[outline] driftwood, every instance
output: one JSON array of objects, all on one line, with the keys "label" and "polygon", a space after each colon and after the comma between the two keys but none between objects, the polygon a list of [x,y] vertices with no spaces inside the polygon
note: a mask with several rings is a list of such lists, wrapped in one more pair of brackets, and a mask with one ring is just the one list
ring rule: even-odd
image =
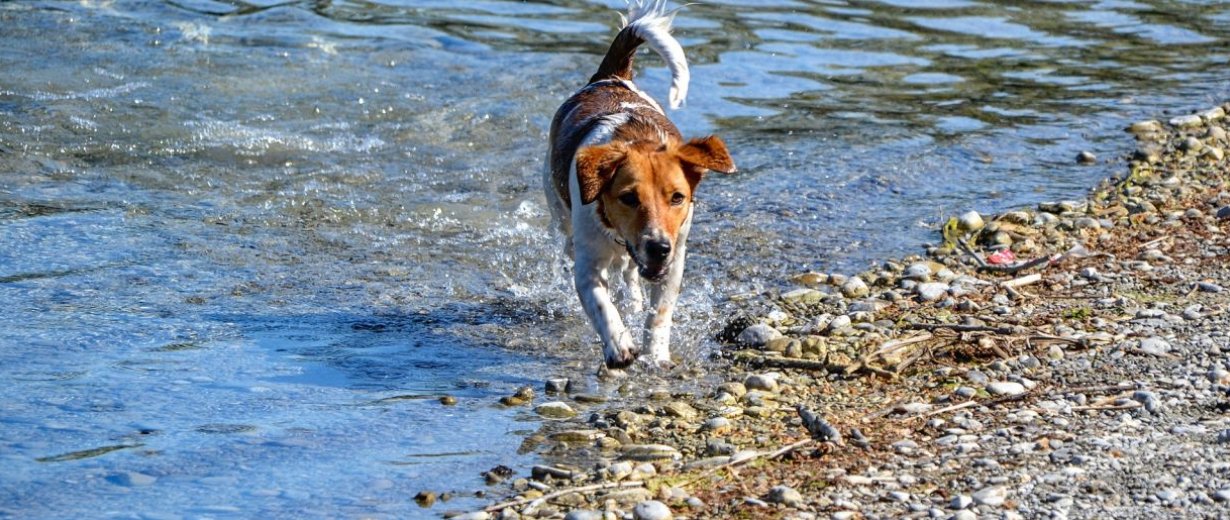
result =
[{"label": "driftwood", "polygon": [[572,493],[581,493],[606,489],[643,487],[645,483],[642,481],[627,481],[625,482],[614,482],[588,485],[584,486],[563,489],[535,498],[523,498],[495,504],[484,509],[483,512],[496,512],[510,507],[514,507],[536,501],[545,501]]}]

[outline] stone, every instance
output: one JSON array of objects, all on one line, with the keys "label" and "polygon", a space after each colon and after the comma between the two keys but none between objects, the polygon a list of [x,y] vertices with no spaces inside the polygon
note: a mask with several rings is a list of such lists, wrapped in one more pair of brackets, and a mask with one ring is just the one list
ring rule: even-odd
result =
[{"label": "stone", "polygon": [[1008,492],[1006,487],[1001,486],[989,486],[979,490],[972,495],[972,498],[976,504],[997,507],[1003,504],[1006,500]]},{"label": "stone", "polygon": [[746,388],[750,390],[760,390],[772,392],[776,391],[778,388],[777,378],[767,374],[754,374],[748,376],[743,383]]},{"label": "stone", "polygon": [[1174,127],[1179,127],[1179,128],[1191,126],[1199,126],[1204,122],[1199,115],[1192,114],[1190,115],[1179,116],[1169,120],[1169,124]]},{"label": "stone", "polygon": [[549,394],[557,394],[565,392],[569,383],[569,379],[565,378],[555,378],[551,379],[548,379],[545,384],[545,392]]},{"label": "stone", "polygon": [[677,417],[689,421],[694,419],[700,414],[692,406],[687,403],[680,401],[676,401],[667,404],[662,408],[665,415],[673,417]]},{"label": "stone", "polygon": [[1203,111],[1197,114],[1200,117],[1206,122],[1211,122],[1219,120],[1226,116],[1225,110],[1221,107],[1213,107],[1213,108]]},{"label": "stone", "polygon": [[938,300],[946,296],[948,292],[949,286],[943,283],[922,283],[917,286],[917,292],[921,301],[926,302],[930,302]]},{"label": "stone", "polygon": [[600,513],[595,511],[585,510],[572,510],[564,518],[564,520],[602,520],[604,516]]},{"label": "stone", "polygon": [[444,395],[440,397],[439,396],[438,400],[441,404],[447,406],[451,406],[457,404],[457,400],[455,397],[448,395]]},{"label": "stone", "polygon": [[570,418],[577,415],[576,411],[567,404],[560,401],[554,401],[541,404],[534,408],[535,412],[545,417],[552,418]]},{"label": "stone", "polygon": [[1096,155],[1091,152],[1087,151],[1081,151],[1076,158],[1076,162],[1079,164],[1091,164],[1096,163]]},{"label": "stone", "polygon": [[126,487],[139,487],[152,485],[157,481],[156,477],[142,473],[129,471],[115,473],[106,479],[114,484]]},{"label": "stone", "polygon": [[658,501],[651,500],[638,503],[633,509],[633,518],[636,520],[671,520],[673,517],[671,510],[664,504]]},{"label": "stone", "polygon": [[737,382],[727,382],[718,386],[718,392],[724,392],[738,398],[739,398],[747,394],[747,389],[744,384]]},{"label": "stone", "polygon": [[1197,138],[1189,136],[1185,138],[1180,142],[1179,147],[1181,149],[1188,152],[1199,152],[1203,147],[1203,143]]},{"label": "stone", "polygon": [[1214,492],[1212,496],[1213,500],[1220,502],[1225,502],[1230,501],[1230,488],[1226,488],[1224,489],[1220,489]]},{"label": "stone", "polygon": [[682,457],[678,450],[670,446],[659,444],[644,444],[642,445],[628,445],[623,447],[623,452],[621,456],[623,459],[644,462],[663,460],[677,460]]},{"label": "stone", "polygon": [[966,386],[958,386],[954,391],[954,395],[964,398],[971,398],[975,396],[977,392],[974,388]]},{"label": "stone", "polygon": [[988,393],[995,396],[1011,396],[1023,394],[1027,390],[1023,384],[1015,382],[1001,381],[996,381],[987,384],[985,388]]},{"label": "stone", "polygon": [[1146,353],[1154,355],[1166,355],[1171,349],[1171,345],[1165,340],[1159,337],[1154,336],[1140,340],[1139,349]]},{"label": "stone", "polygon": [[1219,285],[1213,283],[1207,282],[1198,282],[1197,287],[1201,292],[1218,293],[1222,292],[1225,289]]},{"label": "stone", "polygon": [[952,516],[948,517],[952,520],[977,520],[978,517],[977,514],[967,509],[955,512]]},{"label": "stone", "polygon": [[1224,206],[1219,208],[1216,214],[1216,219],[1223,220],[1230,219],[1230,206]]},{"label": "stone", "polygon": [[866,297],[869,293],[869,288],[863,280],[857,276],[852,276],[841,285],[841,293],[848,298],[861,298]]},{"label": "stone", "polygon": [[1149,120],[1145,121],[1142,121],[1131,124],[1128,129],[1129,132],[1137,135],[1155,133],[1162,131],[1161,123],[1155,120]]},{"label": "stone", "polygon": [[906,268],[903,274],[903,278],[920,282],[926,282],[930,281],[932,274],[931,267],[925,263],[915,263]]},{"label": "stone", "polygon": [[702,425],[702,429],[717,434],[721,434],[727,432],[731,429],[732,425],[731,421],[729,419],[722,417],[715,417],[706,420]]},{"label": "stone", "polygon": [[1202,150],[1201,156],[1209,160],[1216,162],[1220,162],[1225,156],[1225,152],[1222,148],[1214,146],[1207,146]]},{"label": "stone", "polygon": [[781,333],[772,327],[766,324],[760,323],[751,326],[745,329],[737,336],[736,341],[739,343],[757,347],[766,345],[768,342],[782,337]]},{"label": "stone", "polygon": [[961,215],[957,218],[959,227],[962,231],[971,232],[981,229],[985,224],[981,215],[976,211],[971,210]]},{"label": "stone", "polygon": [[799,492],[788,486],[783,485],[779,485],[772,488],[766,497],[766,501],[770,503],[775,503],[782,504],[788,507],[799,508],[805,504],[804,498]]},{"label": "stone", "polygon": [[842,329],[851,325],[852,319],[846,315],[841,315],[833,318],[826,326],[826,330],[830,332]]},{"label": "stone", "polygon": [[956,510],[962,510],[969,507],[974,503],[973,498],[967,495],[959,495],[950,500],[950,508]]}]

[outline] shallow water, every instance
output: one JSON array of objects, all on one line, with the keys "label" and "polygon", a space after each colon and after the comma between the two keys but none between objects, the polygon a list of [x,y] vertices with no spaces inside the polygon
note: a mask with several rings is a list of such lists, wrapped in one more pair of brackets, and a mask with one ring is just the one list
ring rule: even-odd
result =
[{"label": "shallow water", "polygon": [[[492,407],[498,396],[558,373],[581,378],[593,370],[598,350],[559,271],[538,182],[547,123],[557,104],[590,75],[611,36],[618,2],[222,2],[193,0],[172,2],[0,2],[0,274],[0,459],[0,513],[24,517],[410,517],[479,506],[480,472],[500,463],[524,469],[538,455],[520,452],[521,433],[539,427],[529,412]],[[1088,168],[1072,164],[1080,149],[1115,158],[1131,145],[1120,129],[1133,119],[1206,106],[1230,96],[1230,8],[1218,1],[884,2],[710,2],[681,12],[676,31],[692,60],[694,81],[687,108],[672,115],[687,134],[719,133],[732,145],[741,173],[707,179],[702,189],[675,349],[695,358],[707,351],[723,295],[762,288],[802,269],[856,271],[878,258],[915,252],[944,216],[970,208],[995,211],[1049,199],[1072,198],[1120,166],[1114,159]],[[463,495],[428,512],[410,499],[420,489],[463,491]],[[654,95],[666,91],[666,71],[646,56],[640,82]],[[442,407],[434,399],[444,392],[459,398],[458,407]]]}]

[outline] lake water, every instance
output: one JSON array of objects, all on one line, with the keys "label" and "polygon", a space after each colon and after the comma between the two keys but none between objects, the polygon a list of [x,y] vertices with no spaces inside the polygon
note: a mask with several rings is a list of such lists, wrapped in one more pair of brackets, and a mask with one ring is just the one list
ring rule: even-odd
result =
[{"label": "lake water", "polygon": [[[495,407],[497,397],[561,374],[591,384],[599,349],[559,268],[558,244],[549,237],[539,180],[547,124],[555,108],[592,73],[612,36],[622,2],[404,1],[108,1],[0,2],[0,441],[0,515],[25,518],[414,517],[478,507],[483,471],[501,463],[523,470],[540,455],[521,448],[522,434],[539,428],[530,411]],[[741,173],[711,177],[702,185],[674,348],[688,359],[703,360],[725,295],[777,286],[786,276],[807,269],[854,272],[881,258],[917,252],[944,217],[970,208],[997,211],[1045,200],[1078,197],[1097,180],[1120,169],[1131,140],[1120,131],[1130,120],[1205,107],[1230,97],[1230,6],[1216,1],[880,2],[708,2],[682,11],[675,30],[694,66],[688,107],[672,115],[687,135],[718,133],[730,144]],[[658,58],[644,54],[640,82],[651,94],[665,95],[667,75]],[[459,491],[459,497],[427,511],[411,500],[420,489]],[[1082,149],[1104,158],[1094,167],[1073,164]],[[459,398],[454,408],[435,401],[443,393]]]}]

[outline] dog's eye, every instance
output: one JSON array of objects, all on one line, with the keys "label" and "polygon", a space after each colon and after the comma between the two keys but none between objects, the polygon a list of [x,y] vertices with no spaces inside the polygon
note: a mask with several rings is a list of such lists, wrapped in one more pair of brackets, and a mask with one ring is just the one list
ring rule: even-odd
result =
[{"label": "dog's eye", "polygon": [[676,192],[671,199],[671,204],[675,206],[682,205],[686,201],[686,197],[681,193]]},{"label": "dog's eye", "polygon": [[639,204],[639,200],[637,194],[634,192],[630,192],[622,194],[618,198],[618,200],[625,205],[632,208],[636,208]]}]

